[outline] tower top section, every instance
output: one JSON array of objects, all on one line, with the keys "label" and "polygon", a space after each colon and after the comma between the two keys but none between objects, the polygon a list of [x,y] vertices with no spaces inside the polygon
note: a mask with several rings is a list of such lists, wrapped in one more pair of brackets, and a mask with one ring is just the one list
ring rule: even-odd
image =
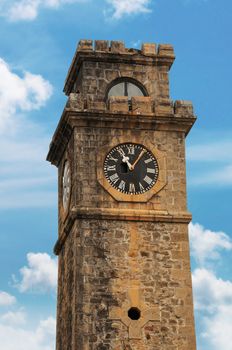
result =
[{"label": "tower top section", "polygon": [[90,40],[80,40],[65,81],[64,91],[68,96],[68,100],[51,144],[48,156],[48,160],[58,165],[74,127],[80,122],[90,126],[91,120],[96,128],[98,124],[117,128],[121,125],[132,130],[136,128],[164,130],[181,130],[187,134],[195,120],[191,102],[179,100],[174,102],[170,99],[169,78],[169,71],[175,59],[173,47],[168,44],[162,44],[146,43],[142,44],[141,49],[125,48],[123,41],[112,41],[98,40],[94,42]]},{"label": "tower top section", "polygon": [[75,92],[75,84],[78,76],[81,70],[82,64],[85,61],[102,63],[127,65],[154,66],[165,66],[167,71],[170,69],[175,58],[173,46],[169,44],[144,43],[141,45],[141,49],[130,48],[126,48],[122,41],[92,40],[80,40],[79,42],[66,79],[64,89],[65,94],[68,95],[72,92]]}]

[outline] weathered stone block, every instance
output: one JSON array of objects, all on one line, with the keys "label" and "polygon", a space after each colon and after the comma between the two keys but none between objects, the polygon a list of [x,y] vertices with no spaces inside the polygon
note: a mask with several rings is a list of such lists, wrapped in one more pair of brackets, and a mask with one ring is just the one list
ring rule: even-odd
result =
[{"label": "weathered stone block", "polygon": [[125,47],[124,42],[120,41],[111,41],[111,52],[114,53],[124,53],[125,51]]},{"label": "weathered stone block", "polygon": [[174,54],[174,50],[172,45],[166,44],[160,44],[158,47],[158,55],[161,56],[170,56],[174,57],[175,56]]},{"label": "weathered stone block", "polygon": [[131,98],[132,109],[132,113],[137,114],[149,114],[153,112],[152,109],[152,102],[151,97],[145,96],[137,96]]},{"label": "weathered stone block", "polygon": [[94,101],[88,100],[87,107],[88,110],[104,111],[106,110],[106,106],[105,102],[99,101]]},{"label": "weathered stone block", "polygon": [[168,99],[164,99],[160,98],[156,101],[155,102],[155,114],[160,115],[165,115],[163,116],[169,115],[173,115],[173,107],[172,102]]},{"label": "weathered stone block", "polygon": [[174,110],[175,116],[186,116],[186,117],[190,116],[190,117],[194,115],[192,102],[191,101],[177,100],[174,104]]},{"label": "weathered stone block", "polygon": [[109,42],[106,40],[96,40],[95,43],[95,51],[103,51],[107,52],[109,49]]},{"label": "weathered stone block", "polygon": [[144,43],[142,46],[142,54],[150,56],[148,55],[156,55],[156,44],[154,43]]},{"label": "weathered stone block", "polygon": [[83,96],[79,93],[70,93],[69,98],[66,105],[67,108],[71,108],[79,110],[83,110],[84,108],[84,100]]},{"label": "weathered stone block", "polygon": [[128,112],[129,110],[128,97],[124,96],[116,96],[118,97],[111,96],[108,101],[109,106],[109,110],[112,112]]},{"label": "weathered stone block", "polygon": [[80,40],[78,46],[78,51],[93,51],[93,40]]}]

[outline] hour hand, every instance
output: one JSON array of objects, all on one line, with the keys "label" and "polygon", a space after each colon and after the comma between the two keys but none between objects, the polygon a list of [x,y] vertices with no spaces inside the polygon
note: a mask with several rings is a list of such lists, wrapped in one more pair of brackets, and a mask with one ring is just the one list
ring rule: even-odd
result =
[{"label": "hour hand", "polygon": [[129,161],[129,157],[127,157],[124,155],[123,154],[122,162],[126,163],[128,166],[129,170],[133,170],[132,167],[132,166]]}]

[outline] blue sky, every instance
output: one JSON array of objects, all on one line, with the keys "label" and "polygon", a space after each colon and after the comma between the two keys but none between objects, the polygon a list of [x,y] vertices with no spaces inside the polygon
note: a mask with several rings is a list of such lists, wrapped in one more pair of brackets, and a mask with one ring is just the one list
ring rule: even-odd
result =
[{"label": "blue sky", "polygon": [[62,111],[66,98],[62,92],[64,80],[78,41],[85,38],[90,39],[123,40],[127,47],[139,48],[142,42],[170,43],[175,47],[176,60],[170,73],[171,99],[192,100],[198,119],[186,141],[187,155],[188,206],[193,215],[193,221],[190,225],[191,254],[198,350],[232,350],[232,281],[231,262],[232,246],[231,207],[232,183],[232,138],[231,93],[232,69],[231,21],[232,5],[231,0],[0,0],[0,29],[1,33],[0,60],[0,231],[0,341],[2,350],[54,350],[57,261],[52,252],[57,233],[57,196],[56,169],[45,161],[49,143]]}]

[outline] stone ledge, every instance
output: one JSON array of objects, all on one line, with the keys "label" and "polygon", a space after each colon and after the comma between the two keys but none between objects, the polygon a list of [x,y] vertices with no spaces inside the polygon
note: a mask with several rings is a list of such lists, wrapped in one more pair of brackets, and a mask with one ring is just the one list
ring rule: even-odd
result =
[{"label": "stone ledge", "polygon": [[192,215],[188,212],[173,212],[152,210],[126,209],[102,208],[78,207],[73,207],[70,212],[64,223],[64,227],[63,232],[57,241],[54,247],[54,253],[58,256],[63,246],[74,223],[76,219],[83,220],[87,219],[92,220],[113,220],[130,221],[153,222],[178,223],[188,224],[192,220]]},{"label": "stone ledge", "polygon": [[90,110],[84,109],[84,111],[70,108],[65,108],[61,118],[52,139],[47,156],[47,160],[53,164],[58,166],[69,139],[74,127],[83,127],[92,126],[102,128],[107,128],[109,127],[117,129],[124,128],[122,129],[134,128],[141,130],[165,130],[183,132],[187,135],[197,118],[193,115],[166,115],[162,114],[158,115],[153,113],[147,114],[132,114],[132,112],[118,112],[94,110]]}]

